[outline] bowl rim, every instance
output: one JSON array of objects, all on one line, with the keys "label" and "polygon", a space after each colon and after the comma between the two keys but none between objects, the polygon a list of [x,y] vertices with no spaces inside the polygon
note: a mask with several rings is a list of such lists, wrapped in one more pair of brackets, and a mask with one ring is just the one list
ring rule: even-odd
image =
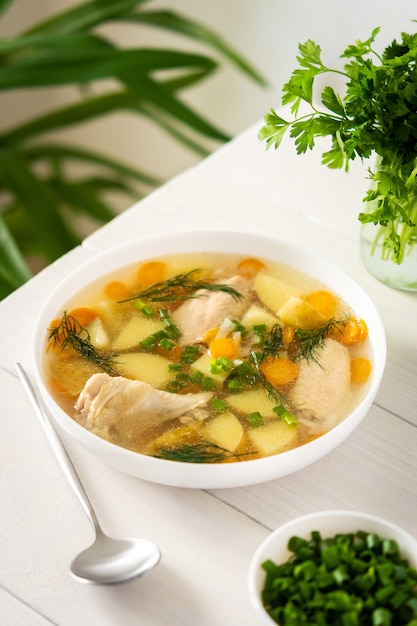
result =
[{"label": "bowl rim", "polygon": [[[286,545],[291,536],[298,535],[307,538],[314,529],[322,533],[327,533],[327,537],[331,537],[339,533],[363,530],[377,533],[381,538],[390,539],[397,541],[401,554],[408,559],[412,567],[417,568],[417,538],[398,524],[381,516],[363,511],[347,509],[330,509],[312,512],[291,519],[279,526],[268,535],[259,545],[251,558],[247,574],[247,586],[250,602],[258,616],[263,617],[265,625],[272,626],[277,626],[276,622],[269,616],[263,605],[260,592],[266,576],[261,567],[262,562],[269,558],[274,559],[273,552],[276,543],[276,553],[280,552],[284,555],[280,562],[284,562],[290,555]],[[330,530],[324,530],[319,527],[321,523]],[[317,528],[312,525],[318,521]],[[302,528],[301,533],[297,528]],[[346,526],[346,530],[342,529]]]},{"label": "bowl rim", "polygon": [[[386,361],[386,340],[384,328],[378,312],[370,297],[351,276],[327,259],[295,243],[260,234],[225,230],[190,230],[134,239],[96,254],[76,268],[52,291],[38,313],[32,343],[32,359],[35,371],[35,377],[43,399],[58,424],[71,436],[88,447],[93,453],[102,451],[112,466],[112,457],[118,457],[117,467],[123,466],[130,469],[124,470],[139,476],[134,470],[138,454],[144,467],[140,476],[151,481],[155,475],[159,477],[155,482],[177,486],[185,482],[190,486],[199,488],[234,487],[266,482],[300,469],[317,460],[337,447],[358,425],[370,408],[380,385]],[[107,265],[113,261],[112,270],[116,271],[143,260],[178,253],[197,252],[226,252],[245,254],[247,245],[250,251],[257,246],[259,250],[258,255],[279,263],[285,263],[282,256],[289,256],[292,260],[286,264],[306,272],[305,265],[308,259],[309,273],[323,283],[330,282],[329,288],[338,293],[333,284],[337,279],[352,291],[356,304],[351,307],[359,314],[358,308],[366,307],[369,321],[372,317],[372,349],[378,353],[378,358],[374,363],[373,374],[368,391],[356,409],[345,419],[321,437],[295,449],[266,458],[227,464],[229,480],[224,480],[224,465],[214,464],[199,464],[193,468],[193,476],[189,477],[189,463],[175,462],[175,480],[172,471],[172,462],[147,456],[118,446],[102,439],[88,431],[69,417],[50,396],[42,377],[42,355],[47,325],[76,293],[110,272]],[[257,463],[256,476],[240,480],[245,467]],[[329,275],[327,280],[317,274],[317,268]],[[159,476],[166,466],[168,471],[164,481]],[[305,460],[307,447],[314,460]],[[284,464],[287,471],[278,470]],[[77,289],[68,288],[77,285]]]}]

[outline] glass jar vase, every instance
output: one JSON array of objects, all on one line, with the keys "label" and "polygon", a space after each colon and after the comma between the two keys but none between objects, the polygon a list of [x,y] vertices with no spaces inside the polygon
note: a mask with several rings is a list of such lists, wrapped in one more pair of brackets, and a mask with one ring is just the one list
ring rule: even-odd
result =
[{"label": "glass jar vase", "polygon": [[382,226],[371,223],[366,223],[361,225],[360,246],[361,258],[368,272],[383,283],[394,289],[412,292],[417,292],[417,226],[411,227],[407,227],[407,242],[404,247],[404,253],[399,264],[395,260],[392,250],[384,246],[384,242],[386,234],[386,229]]}]

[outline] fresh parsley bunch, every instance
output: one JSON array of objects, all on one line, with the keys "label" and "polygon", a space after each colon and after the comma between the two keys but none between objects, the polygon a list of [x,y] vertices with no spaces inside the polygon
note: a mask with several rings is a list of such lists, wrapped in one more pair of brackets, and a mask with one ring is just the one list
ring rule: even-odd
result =
[{"label": "fresh parsley bunch", "polygon": [[[290,105],[294,120],[286,121],[273,108],[265,117],[265,124],[258,135],[270,147],[278,148],[287,129],[295,142],[298,155],[314,148],[316,137],[331,136],[331,148],[322,154],[322,163],[331,168],[343,168],[348,172],[349,162],[357,157],[365,159],[371,156],[377,156],[375,170],[369,169],[370,189],[364,199],[367,210],[359,214],[359,220],[363,223],[371,222],[380,226],[377,238],[382,239],[385,257],[401,263],[405,255],[417,242],[417,34],[402,33],[401,42],[394,41],[379,55],[373,46],[380,29],[376,28],[369,39],[348,46],[340,57],[349,60],[340,71],[323,65],[320,46],[311,40],[299,45],[300,55],[296,57],[299,65],[283,88],[282,105]],[[316,104],[314,96],[314,81],[320,74],[342,75],[346,80],[345,96],[341,97],[331,86],[325,86],[320,93],[320,105]],[[309,113],[299,115],[301,103],[308,103]]]}]

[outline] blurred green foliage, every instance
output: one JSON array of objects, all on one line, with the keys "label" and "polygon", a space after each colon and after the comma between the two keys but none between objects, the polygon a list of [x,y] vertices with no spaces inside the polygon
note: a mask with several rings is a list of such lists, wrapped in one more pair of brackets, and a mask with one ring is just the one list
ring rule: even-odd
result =
[{"label": "blurred green foliage", "polygon": [[[77,230],[75,216],[87,216],[99,224],[109,221],[115,214],[108,192],[120,192],[135,201],[161,182],[157,178],[106,155],[47,138],[48,134],[120,111],[128,111],[151,120],[177,141],[203,156],[210,152],[209,143],[226,141],[228,136],[182,100],[180,94],[184,90],[211,76],[219,63],[210,56],[170,49],[121,47],[103,34],[103,26],[120,23],[169,30],[202,44],[262,86],[266,84],[259,73],[212,30],[173,11],[148,9],[151,0],[92,0],[60,13],[15,36],[0,40],[0,91],[7,91],[76,86],[78,96],[75,102],[29,119],[0,133],[0,191],[2,202],[0,213],[0,299],[32,277],[27,262],[28,255],[35,254],[48,264],[78,244],[82,236]],[[114,86],[98,96],[92,86],[109,78]],[[0,19],[14,1],[0,0]],[[74,170],[82,173],[74,176]]]}]

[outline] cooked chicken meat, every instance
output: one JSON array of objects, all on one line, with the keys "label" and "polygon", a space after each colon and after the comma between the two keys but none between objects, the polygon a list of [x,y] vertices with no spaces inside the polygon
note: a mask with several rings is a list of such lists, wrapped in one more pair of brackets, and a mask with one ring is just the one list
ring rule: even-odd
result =
[{"label": "cooked chicken meat", "polygon": [[318,362],[312,361],[304,361],[300,363],[299,375],[289,394],[289,398],[299,409],[304,410],[319,420],[327,419],[327,426],[331,426],[334,419],[340,415],[340,407],[348,401],[350,392],[350,360],[347,347],[328,337],[318,355]]},{"label": "cooked chicken meat", "polygon": [[87,381],[75,405],[76,415],[77,420],[86,428],[101,437],[114,441],[118,439],[118,433],[123,431],[123,442],[119,440],[119,444],[125,444],[138,438],[150,429],[165,421],[181,417],[197,408],[205,405],[213,395],[209,392],[181,395],[155,389],[150,385],[141,381],[128,379],[123,377],[113,377],[103,373],[92,375]]},{"label": "cooked chicken meat", "polygon": [[243,296],[240,300],[225,292],[217,291],[200,290],[196,293],[196,297],[185,301],[172,315],[173,322],[178,326],[182,334],[180,341],[182,345],[200,343],[209,329],[220,326],[226,317],[232,319],[241,317],[248,307],[248,298],[250,291],[250,286],[247,280],[239,275],[219,282],[231,286]]}]

